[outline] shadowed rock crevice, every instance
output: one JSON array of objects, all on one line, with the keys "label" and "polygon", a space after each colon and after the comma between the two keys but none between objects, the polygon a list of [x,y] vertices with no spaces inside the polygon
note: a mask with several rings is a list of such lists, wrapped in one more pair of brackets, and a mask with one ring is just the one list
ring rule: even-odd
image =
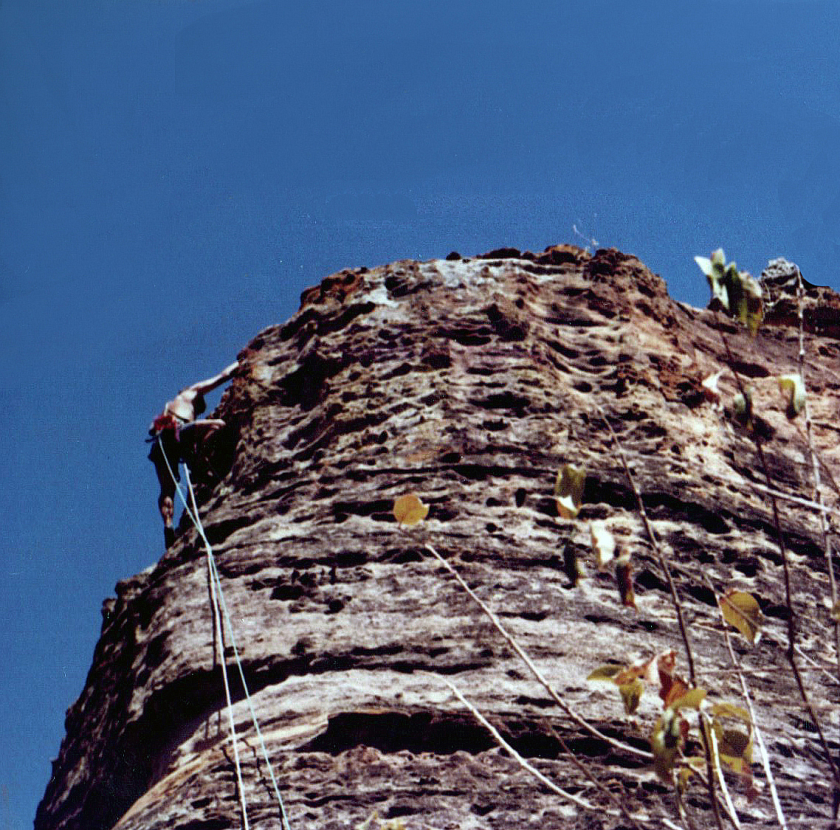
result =
[{"label": "shadowed rock crevice", "polygon": [[[809,499],[811,476],[800,423],[788,421],[776,378],[793,370],[797,347],[784,280],[772,282],[767,326],[753,339],[721,313],[676,304],[662,281],[632,255],[560,245],[535,254],[505,247],[473,259],[460,257],[341,271],[305,293],[293,319],[261,332],[239,355],[239,369],[216,412],[229,426],[204,447],[194,469],[200,512],[212,543],[247,680],[294,829],[344,830],[377,816],[403,819],[408,827],[612,830],[623,826],[560,749],[549,723],[588,767],[632,808],[676,821],[671,795],[643,763],[567,721],[476,605],[424,547],[430,542],[523,645],[566,701],[609,737],[643,748],[661,708],[655,689],[645,691],[637,714],[627,719],[616,688],[587,682],[590,671],[607,662],[629,662],[675,648],[679,674],[687,669],[667,583],[643,526],[603,415],[619,436],[654,530],[662,541],[691,631],[700,683],[714,702],[740,703],[720,631],[715,596],[733,588],[753,592],[765,616],[763,638],[753,649],[736,637],[788,815],[828,819],[831,802],[827,771],[785,661],[787,609],[773,517],[752,436],[732,414],[737,387],[729,371],[721,374],[719,406],[708,399],[702,380],[726,368],[722,332],[750,386],[774,488]],[[67,714],[65,736],[36,819],[34,830],[221,830],[241,823],[220,671],[216,663],[205,557],[198,535],[184,518],[175,544],[152,568],[121,583],[103,606],[102,633],[84,689]],[[792,586],[801,648],[820,670],[834,659],[822,538],[815,512],[796,502],[780,501],[782,528],[792,559]],[[815,443],[826,472],[840,480],[838,429],[840,355],[830,319],[840,306],[830,290],[808,287],[805,327],[817,333],[806,346]],[[277,808],[227,639],[236,729],[241,737],[252,830],[276,828]],[[593,815],[568,806],[522,771],[452,695],[442,678],[450,678],[520,752],[561,785],[598,804]],[[591,549],[590,522],[604,522],[631,557],[637,610],[621,605],[612,565],[599,573]],[[568,462],[586,471],[583,505],[575,522],[558,517],[554,488],[557,471]],[[760,797],[750,804],[736,794],[742,828],[765,828],[773,814],[761,768],[753,766]],[[392,514],[394,499],[412,491],[431,509],[421,528],[400,527]],[[836,709],[835,689],[805,662],[809,691],[820,714]],[[691,781],[686,796],[698,827],[712,826],[705,791]],[[828,486],[822,495],[833,508],[840,500]]]}]

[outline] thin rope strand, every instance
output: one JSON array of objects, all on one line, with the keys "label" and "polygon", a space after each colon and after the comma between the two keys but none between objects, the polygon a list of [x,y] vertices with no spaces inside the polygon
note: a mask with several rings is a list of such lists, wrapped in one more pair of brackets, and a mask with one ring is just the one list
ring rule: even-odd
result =
[{"label": "thin rope strand", "polygon": [[263,756],[267,766],[275,794],[281,810],[281,814],[284,830],[290,830],[285,807],[266,747],[245,677],[230,616],[221,586],[221,581],[211,547],[200,521],[194,491],[187,466],[185,464],[185,476],[194,511],[189,515],[195,516],[195,524],[203,539],[208,553],[208,558],[214,583],[217,587],[222,609],[243,688],[245,696],[260,744]]},{"label": "thin rope strand", "polygon": [[[249,826],[237,737],[232,708],[232,702],[222,639],[221,624],[219,610],[219,588],[216,582],[212,577],[214,569],[213,565],[212,552],[208,543],[207,550],[208,571],[211,575],[212,597],[218,651],[227,705],[231,742],[233,746],[235,765],[244,830],[249,830]],[[164,449],[162,442],[158,441],[160,450],[177,491],[191,519],[197,524],[196,520],[188,506]],[[188,469],[185,464],[185,469],[190,490]]]}]

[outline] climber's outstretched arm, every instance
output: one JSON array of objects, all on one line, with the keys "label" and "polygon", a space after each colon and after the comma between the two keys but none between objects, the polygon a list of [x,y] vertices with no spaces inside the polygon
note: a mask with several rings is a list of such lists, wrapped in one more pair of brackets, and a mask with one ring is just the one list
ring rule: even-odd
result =
[{"label": "climber's outstretched arm", "polygon": [[193,384],[182,391],[182,395],[186,391],[192,391],[197,393],[203,395],[230,379],[238,368],[238,361],[235,361],[218,374],[208,379]]}]

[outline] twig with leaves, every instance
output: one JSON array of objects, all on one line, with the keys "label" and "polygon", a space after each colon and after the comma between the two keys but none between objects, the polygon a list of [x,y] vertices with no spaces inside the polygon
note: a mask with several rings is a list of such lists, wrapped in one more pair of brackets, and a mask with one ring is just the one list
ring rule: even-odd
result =
[{"label": "twig with leaves", "polygon": [[[769,761],[769,754],[763,739],[762,732],[758,725],[745,672],[733,649],[727,623],[736,622],[732,617],[728,620],[724,605],[718,597],[718,609],[720,617],[724,640],[732,665],[738,677],[741,689],[741,694],[750,716],[753,734],[759,746],[762,759],[762,764],[771,794],[771,797],[779,824],[782,830],[787,830],[787,821],[782,808],[774,776]],[[705,581],[710,590],[716,595],[714,587],[708,577],[704,574]],[[751,639],[745,635],[746,639]]]},{"label": "twig with leaves", "polygon": [[[672,604],[677,616],[678,625],[683,642],[688,664],[691,687],[698,688],[697,676],[692,645],[684,617],[683,607],[667,561],[655,532],[649,520],[640,492],[630,469],[621,443],[603,409],[598,407],[599,414],[608,430],[636,501],[637,509],[659,565],[665,577],[670,592]],[[714,781],[714,768],[712,750],[705,730],[701,728],[700,732],[706,764],[706,773],[704,779],[718,830],[722,830],[722,821]]]},{"label": "twig with leaves", "polygon": [[[793,604],[791,572],[787,548],[781,526],[777,500],[772,492],[767,492],[770,501],[777,546],[781,555],[785,594],[787,639],[788,641],[785,653],[805,709],[811,720],[817,733],[836,788],[840,788],[840,773],[831,753],[822,725],[812,704],[797,660],[796,643],[797,639],[796,624],[796,614]],[[768,491],[775,490],[764,452],[761,438],[753,428],[751,433]],[[726,352],[730,367],[741,395],[747,400],[748,394],[738,371],[726,337],[721,330],[720,335]],[[751,414],[747,411],[747,426],[750,422]]]},{"label": "twig with leaves", "polygon": [[820,466],[814,446],[812,423],[807,391],[805,367],[804,308],[804,286],[801,272],[796,265],[797,283],[797,309],[799,332],[799,344],[798,359],[799,377],[802,389],[802,410],[804,415],[807,445],[813,472],[813,498],[820,506],[820,522],[830,589],[831,613],[833,617],[837,676],[840,680],[840,620],[837,585],[835,579],[831,544],[825,507],[822,496]]},{"label": "twig with leaves", "polygon": [[[820,721],[810,700],[797,660],[796,638],[796,615],[793,605],[791,576],[788,552],[781,526],[777,501],[773,493],[775,489],[752,408],[752,398],[739,373],[728,340],[723,331],[719,330],[729,366],[740,394],[739,398],[743,405],[740,420],[751,434],[765,481],[770,501],[777,545],[781,554],[787,613],[787,647],[785,653],[805,709],[815,728],[834,782],[835,800],[835,820],[840,799],[840,771],[832,755]],[[728,313],[746,325],[751,336],[755,336],[763,319],[762,291],[757,281],[745,272],[739,272],[734,263],[727,264],[722,249],[717,249],[710,259],[695,257],[696,262],[707,276],[713,295]],[[801,294],[803,290],[801,274],[798,274],[798,284],[800,324],[800,376],[786,376],[780,379],[780,385],[790,393],[788,416],[793,417],[808,404],[801,373],[804,369],[804,343]],[[828,557],[829,574],[833,574],[830,551]],[[818,464],[815,470],[815,481],[819,483]],[[821,521],[825,522],[825,510],[820,509]],[[813,445],[811,441],[811,455],[814,460]],[[828,537],[826,532],[824,538],[828,546]],[[819,504],[820,495],[817,491],[816,497]]]}]

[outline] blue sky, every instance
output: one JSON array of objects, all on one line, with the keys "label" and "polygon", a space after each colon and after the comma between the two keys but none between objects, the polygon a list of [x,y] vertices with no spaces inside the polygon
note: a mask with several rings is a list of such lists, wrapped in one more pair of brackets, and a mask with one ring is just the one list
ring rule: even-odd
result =
[{"label": "blue sky", "polygon": [[535,249],[574,239],[573,229],[637,255],[666,278],[676,298],[705,305],[708,290],[691,257],[718,247],[756,274],[775,255],[795,260],[810,281],[839,288],[840,236],[840,7],[835,1],[621,2],[478,2],[162,0],[1,0],[0,21],[0,412],[3,533],[0,537],[0,643],[5,659],[0,688],[0,830],[29,827],[62,737],[64,712],[82,688],[100,626],[100,604],[118,581],[153,563],[163,552],[155,480],[143,440],[150,419],[177,390],[224,367],[259,330],[294,313],[301,290],[336,269],[510,246]]}]

